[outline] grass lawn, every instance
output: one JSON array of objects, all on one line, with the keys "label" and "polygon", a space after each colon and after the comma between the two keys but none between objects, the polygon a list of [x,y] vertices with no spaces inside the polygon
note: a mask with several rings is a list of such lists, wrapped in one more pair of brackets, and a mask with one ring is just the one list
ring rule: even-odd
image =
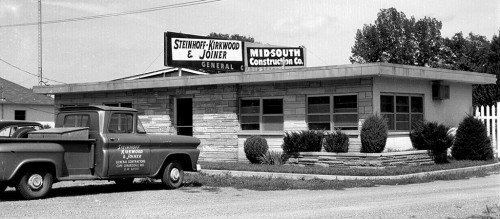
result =
[{"label": "grass lawn", "polygon": [[499,159],[495,159],[487,161],[470,161],[466,160],[462,161],[452,160],[446,164],[439,164],[419,166],[409,166],[380,168],[344,168],[309,166],[302,167],[289,165],[268,165],[231,162],[200,162],[203,169],[220,170],[250,171],[259,172],[297,173],[304,174],[338,175],[365,176],[376,176],[399,175],[415,173],[426,172],[441,170],[453,169],[483,165],[497,163]]},{"label": "grass lawn", "polygon": [[[420,177],[412,177],[400,179],[368,180],[326,180],[318,179],[306,180],[304,179],[300,180],[277,178],[247,177],[217,176],[208,175],[203,173],[187,174],[184,181],[184,187],[191,187],[206,186],[209,187],[233,187],[239,189],[245,189],[265,191],[272,190],[291,190],[296,189],[319,190],[328,190],[332,189],[336,190],[359,187],[371,187],[379,185],[399,185],[430,182],[438,180],[455,180],[487,176],[493,172],[500,173],[500,165],[493,169],[485,170],[480,170],[468,172],[450,173]],[[313,167],[301,167],[284,165],[278,166],[235,163],[211,162],[203,162],[201,166],[205,169],[234,170],[249,171],[315,174],[346,175],[368,176],[379,175],[394,175],[452,169],[490,164],[498,162],[496,159],[489,161],[452,161],[448,164],[435,165],[412,167],[404,167],[380,169],[351,169],[335,168]]]}]

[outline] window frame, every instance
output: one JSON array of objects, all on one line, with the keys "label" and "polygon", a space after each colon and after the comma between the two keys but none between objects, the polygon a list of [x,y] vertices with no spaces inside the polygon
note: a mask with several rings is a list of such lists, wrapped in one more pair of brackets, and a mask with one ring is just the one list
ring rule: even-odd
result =
[{"label": "window frame", "polygon": [[[306,123],[309,130],[311,130],[309,124],[311,123],[309,120],[309,116],[320,115],[328,115],[329,117],[329,129],[324,131],[331,131],[335,129],[335,128],[339,128],[348,131],[358,130],[359,114],[359,97],[358,93],[344,93],[342,94],[317,95],[310,95],[306,96]],[[356,96],[356,110],[352,112],[335,112],[335,97],[339,97],[340,96]],[[326,112],[320,113],[309,113],[309,98],[313,97],[311,98],[318,97],[328,97],[329,99],[329,111],[327,114]],[[356,115],[356,125],[354,126],[339,126],[335,125],[334,118],[337,115]],[[348,129],[344,129],[342,128],[350,128]]]},{"label": "window frame", "polygon": [[[380,93],[379,99],[380,103],[380,116],[384,117],[391,114],[392,119],[392,123],[393,124],[388,124],[388,132],[410,132],[412,127],[413,122],[412,119],[414,115],[421,115],[422,120],[425,120],[425,94],[397,93]],[[382,96],[392,96],[392,112],[382,112]],[[408,112],[398,112],[397,97],[406,97],[408,102]],[[397,119],[398,115],[407,115],[408,119],[408,129],[398,129],[398,121]],[[422,104],[421,112],[413,112],[412,107],[412,98],[421,98],[421,106]],[[393,126],[391,130],[391,125]]]},{"label": "window frame", "polygon": [[[240,98],[238,102],[239,102],[239,126],[241,132],[250,133],[283,133],[284,129],[285,102],[283,96],[276,96],[272,97],[252,97]],[[282,104],[281,109],[281,113],[277,113],[267,114],[264,113],[264,100],[281,100]],[[283,122],[281,124],[281,130],[264,130],[264,117],[281,117]],[[242,102],[246,100],[259,100],[259,113],[250,113],[242,114]],[[243,129],[243,125],[248,124],[258,124],[256,123],[243,123],[243,116],[258,116],[259,120],[258,125],[258,129],[254,129],[246,130]]]},{"label": "window frame", "polygon": [[[27,111],[25,110],[14,110],[14,120],[25,121],[27,117]],[[22,117],[22,119],[17,118],[19,117]],[[19,115],[19,113],[22,113],[22,115]]]}]

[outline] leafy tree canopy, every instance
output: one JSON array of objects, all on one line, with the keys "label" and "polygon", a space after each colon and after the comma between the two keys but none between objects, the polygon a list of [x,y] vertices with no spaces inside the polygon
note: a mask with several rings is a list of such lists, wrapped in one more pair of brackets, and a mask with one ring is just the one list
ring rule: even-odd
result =
[{"label": "leafy tree canopy", "polygon": [[232,35],[220,33],[218,33],[213,32],[206,36],[208,37],[220,39],[233,40],[238,40],[247,42],[251,42],[254,43],[255,41],[255,39],[253,37],[249,36],[245,36],[237,34],[232,34]]},{"label": "leafy tree canopy", "polygon": [[[386,62],[390,63],[423,66],[484,73],[495,74],[500,80],[500,35],[494,35],[490,42],[485,36],[469,33],[466,37],[460,31],[450,38],[441,36],[442,23],[434,18],[427,17],[417,20],[413,17],[408,18],[403,12],[399,12],[395,8],[381,9],[374,24],[364,25],[362,29],[358,29],[355,38],[355,43],[351,50],[352,54],[349,58],[351,63]],[[500,85],[497,79],[497,85],[475,85],[473,91],[473,105],[491,105],[500,100]]]}]

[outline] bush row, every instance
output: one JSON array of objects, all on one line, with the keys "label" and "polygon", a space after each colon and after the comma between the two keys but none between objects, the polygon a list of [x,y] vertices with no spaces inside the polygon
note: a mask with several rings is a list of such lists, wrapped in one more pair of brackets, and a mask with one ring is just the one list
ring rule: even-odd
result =
[{"label": "bush row", "polygon": [[292,132],[286,132],[283,138],[282,148],[285,153],[306,152],[316,152],[321,151],[323,144],[326,152],[347,152],[349,144],[349,139],[347,135],[339,130],[334,132],[325,134],[323,131],[319,131],[307,130],[308,131]]}]

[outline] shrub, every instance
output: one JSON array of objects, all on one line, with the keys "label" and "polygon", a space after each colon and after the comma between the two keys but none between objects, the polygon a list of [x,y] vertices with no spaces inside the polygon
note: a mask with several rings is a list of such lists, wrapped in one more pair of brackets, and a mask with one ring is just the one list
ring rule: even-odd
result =
[{"label": "shrub", "polygon": [[325,137],[325,150],[328,152],[348,152],[349,140],[348,136],[344,133],[339,130],[338,131],[331,133],[327,134]]},{"label": "shrub", "polygon": [[285,153],[292,153],[299,152],[300,140],[300,134],[297,132],[285,132],[283,139],[283,141],[282,148]]},{"label": "shrub", "polygon": [[491,145],[491,141],[487,135],[487,131],[486,128],[482,122],[471,115],[469,115],[460,123],[456,132],[455,143],[453,147],[451,152],[453,157],[458,160],[488,160],[493,158],[493,150]]},{"label": "shrub", "polygon": [[415,148],[421,150],[429,150],[430,154],[433,158],[436,163],[448,163],[447,155],[447,151],[453,144],[453,136],[447,132],[451,129],[443,124],[439,124],[436,122],[432,122],[424,121],[418,123],[410,133],[410,138],[414,147]]},{"label": "shrub", "polygon": [[317,151],[321,151],[322,146],[323,132],[321,131],[307,130],[305,131],[301,131],[300,136],[301,140],[301,144],[299,147],[300,151],[302,152]]},{"label": "shrub", "polygon": [[413,123],[412,129],[410,132],[410,139],[412,143],[413,148],[417,149],[418,150],[430,150],[430,145],[428,145],[425,141],[425,140],[429,134],[429,130],[425,121],[419,121],[414,124]]},{"label": "shrub", "polygon": [[268,149],[268,147],[267,140],[261,136],[252,136],[245,140],[244,145],[244,151],[248,160],[252,163],[260,163],[260,159],[259,159],[262,155],[267,153]]},{"label": "shrub", "polygon": [[259,156],[260,161],[262,164],[273,165],[281,165],[285,163],[284,159],[281,152],[273,151],[269,151],[260,157]]},{"label": "shrub", "polygon": [[309,131],[293,132],[286,132],[284,136],[283,141],[282,148],[284,152],[289,153],[299,152],[314,151],[321,151],[322,144],[321,144],[323,136],[323,132],[317,131],[307,130]]},{"label": "shrub", "polygon": [[386,121],[381,117],[377,115],[372,115],[366,119],[362,126],[360,136],[361,134],[361,142],[362,146],[361,148],[361,152],[366,153],[380,153],[384,150],[386,142],[388,135],[388,129]]}]

